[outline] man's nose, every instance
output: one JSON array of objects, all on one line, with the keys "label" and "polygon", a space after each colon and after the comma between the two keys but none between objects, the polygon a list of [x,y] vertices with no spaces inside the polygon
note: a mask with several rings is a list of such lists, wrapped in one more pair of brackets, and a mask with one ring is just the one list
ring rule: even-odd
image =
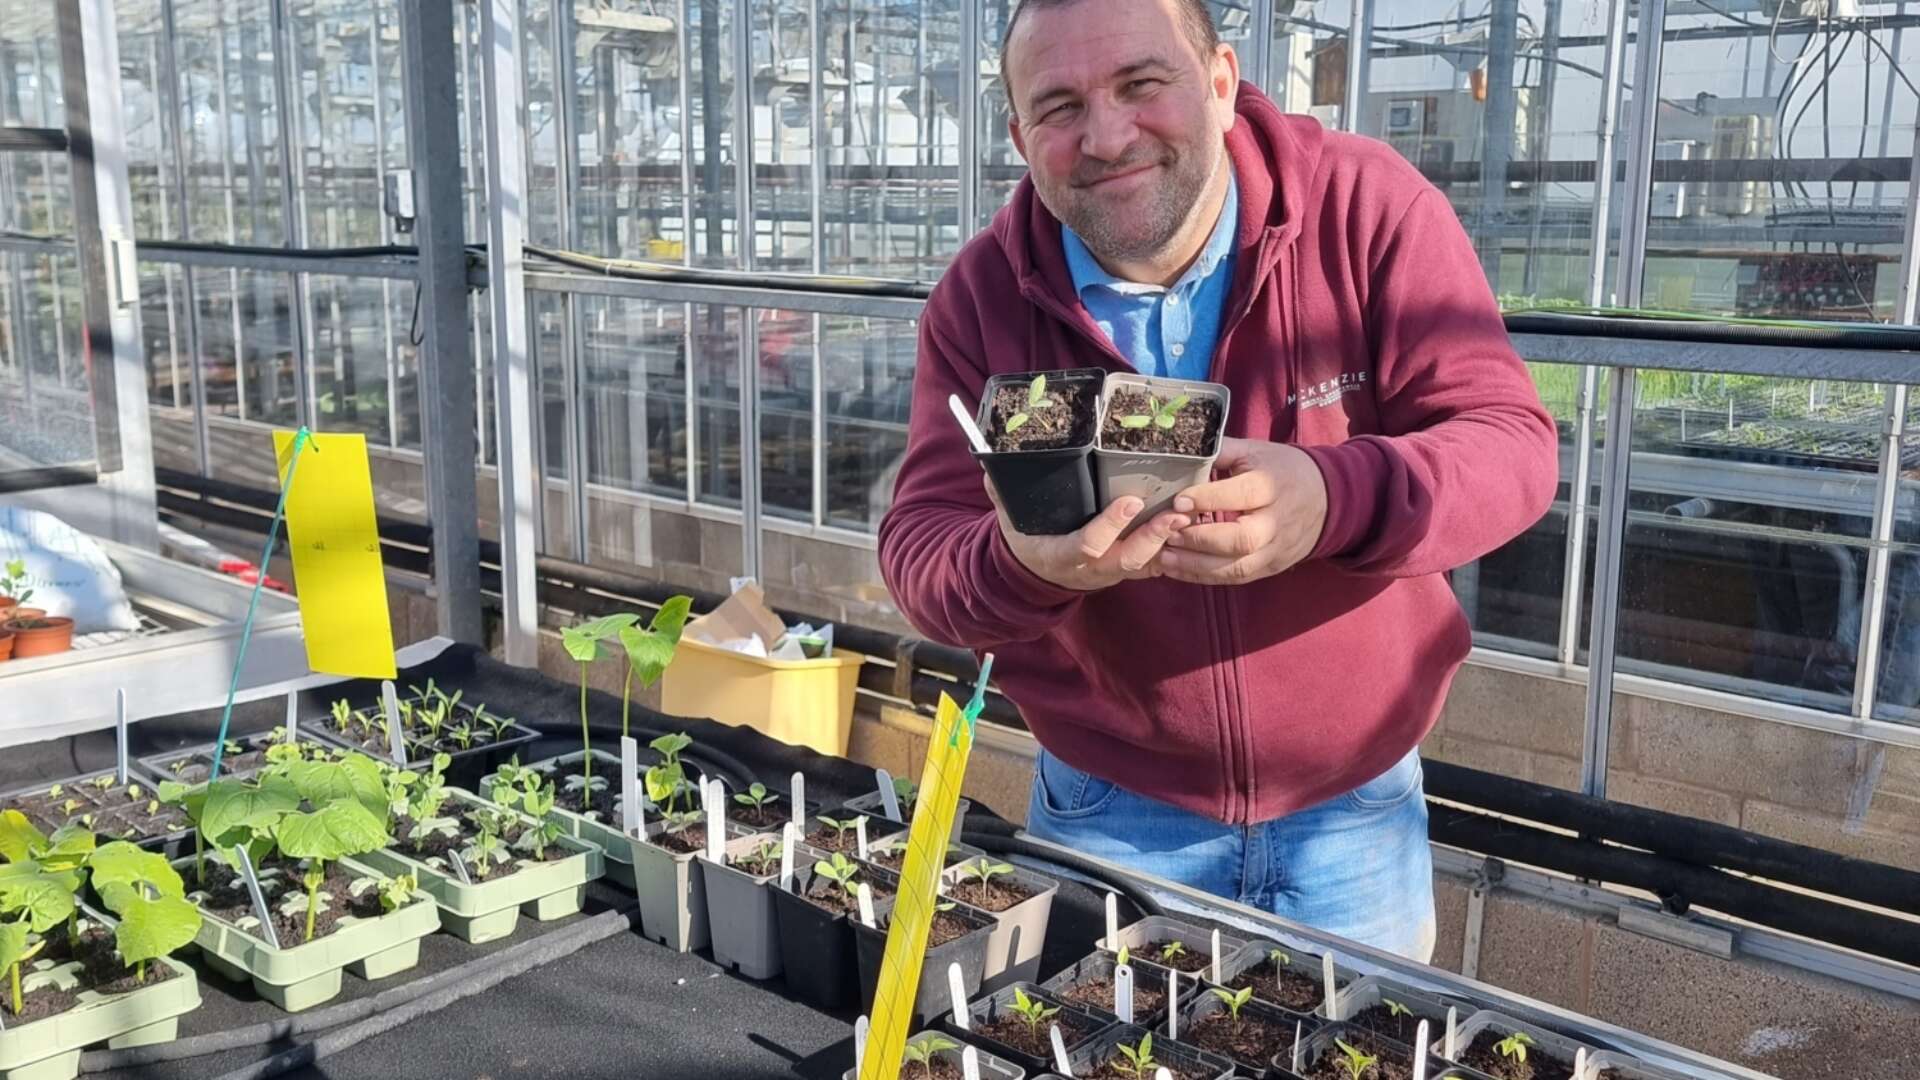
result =
[{"label": "man's nose", "polygon": [[1138,133],[1134,110],[1118,103],[1096,99],[1088,104],[1080,151],[1088,157],[1110,162],[1120,160],[1135,141]]}]

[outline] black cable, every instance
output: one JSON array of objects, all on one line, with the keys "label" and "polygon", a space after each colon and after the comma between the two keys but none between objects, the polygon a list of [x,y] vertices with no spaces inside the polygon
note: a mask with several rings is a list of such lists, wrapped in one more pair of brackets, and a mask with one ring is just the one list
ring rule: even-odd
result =
[{"label": "black cable", "polygon": [[1870,45],[1879,50],[1888,61],[1891,69],[1907,87],[1912,92],[1920,97],[1920,89],[1904,71],[1895,55],[1871,33],[1867,37]]}]

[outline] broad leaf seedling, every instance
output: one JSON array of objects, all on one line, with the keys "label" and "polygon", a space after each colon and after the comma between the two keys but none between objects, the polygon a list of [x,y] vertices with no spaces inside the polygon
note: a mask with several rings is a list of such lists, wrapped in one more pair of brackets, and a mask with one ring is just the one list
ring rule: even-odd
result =
[{"label": "broad leaf seedling", "polygon": [[1253,997],[1253,988],[1249,986],[1238,991],[1222,988],[1212,988],[1211,993],[1222,1001],[1230,1011],[1232,1026],[1237,1034],[1241,1028],[1241,1010]]},{"label": "broad leaf seedling", "polygon": [[817,819],[834,830],[837,843],[841,846],[845,846],[847,834],[855,830],[862,819],[859,815],[852,819],[839,820],[823,815]]},{"label": "broad leaf seedling", "polygon": [[1519,1063],[1525,1063],[1527,1059],[1527,1048],[1534,1044],[1534,1039],[1522,1032],[1517,1031],[1496,1043],[1495,1050],[1503,1057]]},{"label": "broad leaf seedling", "polygon": [[671,664],[692,604],[691,597],[680,595],[669,598],[654,614],[647,629],[642,629],[634,622],[619,628],[616,633],[627,658],[628,666],[623,684],[622,707],[622,737],[630,736],[629,717],[631,692],[636,677],[643,689],[650,688]]},{"label": "broad leaf seedling", "polygon": [[1157,1063],[1152,1055],[1152,1037],[1150,1033],[1142,1036],[1137,1045],[1120,1044],[1117,1048],[1126,1063],[1114,1062],[1114,1067],[1130,1076],[1145,1077],[1152,1075],[1152,1071]]},{"label": "broad leaf seedling", "polygon": [[1038,374],[1029,384],[1026,409],[1008,418],[1005,423],[1005,433],[1012,434],[1031,421],[1030,413],[1050,407],[1054,402],[1047,396],[1047,380],[1045,374]]},{"label": "broad leaf seedling", "polygon": [[1412,1011],[1409,1007],[1393,999],[1382,997],[1380,1002],[1388,1011],[1390,1017],[1397,1018],[1403,1016],[1410,1016]]},{"label": "broad leaf seedling", "polygon": [[1149,394],[1149,412],[1122,416],[1119,423],[1126,429],[1144,429],[1151,426],[1161,430],[1170,430],[1175,426],[1179,413],[1190,401],[1190,395],[1180,394],[1162,403]]},{"label": "broad leaf seedling", "polygon": [[821,876],[836,883],[850,896],[857,896],[857,883],[854,879],[858,876],[859,867],[842,853],[835,852],[830,860],[815,862],[814,871]]},{"label": "broad leaf seedling", "polygon": [[1059,1006],[1050,1007],[1042,1000],[1029,997],[1017,986],[1014,990],[1014,1000],[1010,1006],[1011,1010],[1025,1022],[1031,1035],[1038,1035],[1043,1024],[1060,1011]]},{"label": "broad leaf seedling", "polygon": [[777,793],[769,792],[763,783],[754,782],[746,792],[737,793],[733,796],[733,800],[736,804],[753,807],[756,811],[763,810],[768,805],[778,801],[780,797]]},{"label": "broad leaf seedling", "polygon": [[937,1034],[927,1033],[909,1041],[903,1049],[903,1054],[907,1062],[921,1064],[928,1078],[932,1078],[932,1062],[940,1052],[958,1049],[958,1044]]},{"label": "broad leaf seedling", "polygon": [[[600,657],[600,643],[638,622],[638,616],[631,613],[618,613],[562,629],[562,644],[569,657],[579,664],[580,684],[579,702],[583,754],[581,775],[590,781],[592,777],[592,760],[587,701],[587,680],[589,666]],[[591,809],[592,787],[583,791],[583,809]]]},{"label": "broad leaf seedling", "polygon": [[1344,1041],[1336,1039],[1335,1046],[1341,1051],[1342,1057],[1334,1059],[1336,1064],[1346,1075],[1349,1080],[1362,1080],[1378,1061],[1377,1056],[1369,1055]]},{"label": "broad leaf seedling", "polygon": [[1186,954],[1188,951],[1184,943],[1178,940],[1168,942],[1161,946],[1158,953],[1158,960],[1164,964]]},{"label": "broad leaf seedling", "polygon": [[662,756],[661,762],[647,770],[644,779],[645,792],[648,799],[661,808],[664,813],[671,813],[677,806],[682,792],[687,787],[684,766],[679,755],[693,743],[691,737],[684,733],[675,733],[657,737],[647,745]]},{"label": "broad leaf seedling", "polygon": [[0,594],[14,599],[18,605],[25,606],[33,595],[33,591],[29,586],[32,579],[28,574],[24,560],[15,559],[6,562],[4,574],[0,574]]}]

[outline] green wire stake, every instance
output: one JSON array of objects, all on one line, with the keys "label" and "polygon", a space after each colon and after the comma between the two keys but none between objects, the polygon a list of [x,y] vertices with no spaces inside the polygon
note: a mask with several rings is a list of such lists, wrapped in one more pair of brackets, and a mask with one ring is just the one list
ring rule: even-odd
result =
[{"label": "green wire stake", "polygon": [[[993,654],[987,653],[984,657],[972,697],[963,710],[962,715],[967,725],[970,736],[974,733],[978,718],[984,710],[986,693],[994,658]],[[957,746],[959,726],[955,725],[950,735],[949,747]]]},{"label": "green wire stake", "polygon": [[222,715],[208,781],[209,785],[219,777],[239,680],[256,618],[258,602],[268,575],[268,567],[283,517],[297,462],[304,446],[312,439],[312,433],[303,425],[295,433],[289,463],[263,552],[257,568],[256,581],[250,597]]}]

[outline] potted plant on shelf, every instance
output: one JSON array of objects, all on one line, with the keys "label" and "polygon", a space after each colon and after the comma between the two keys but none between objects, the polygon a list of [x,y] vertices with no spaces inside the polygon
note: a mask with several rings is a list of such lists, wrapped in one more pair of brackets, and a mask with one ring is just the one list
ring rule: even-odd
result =
[{"label": "potted plant on shelf", "polygon": [[969,1004],[969,1024],[964,1034],[980,1046],[1036,1075],[1054,1067],[1049,1030],[1057,1026],[1069,1053],[1107,1026],[1110,1020],[1079,1007],[1031,983],[1015,983],[988,996],[975,997]]},{"label": "potted plant on shelf", "polygon": [[1100,488],[1099,501],[1102,507],[1123,496],[1142,498],[1145,508],[1134,519],[1137,527],[1167,509],[1178,492],[1207,481],[1220,448],[1230,402],[1230,391],[1223,385],[1112,372],[1106,375],[1095,455]]},{"label": "potted plant on shelf", "polygon": [[1068,1054],[1074,1077],[1092,1080],[1151,1080],[1159,1069],[1165,1069],[1177,1080],[1223,1080],[1233,1074],[1233,1065],[1230,1061],[1178,1042],[1155,1037],[1150,1031],[1133,1025],[1115,1024]]},{"label": "potted plant on shelf", "polygon": [[991,991],[1016,981],[1035,980],[1058,882],[983,855],[954,864],[944,871],[948,897],[983,914],[995,923],[988,940],[982,987]]},{"label": "potted plant on shelf", "polygon": [[[902,1080],[962,1080],[964,1045],[937,1032],[922,1032],[908,1039],[903,1048],[902,1059],[897,1075]],[[979,1080],[1023,1080],[1025,1072],[1018,1066],[975,1048]],[[857,1065],[843,1074],[843,1080],[858,1080],[859,1069]]]},{"label": "potted plant on shelf", "polygon": [[[288,1011],[300,1011],[338,996],[343,969],[372,981],[411,968],[418,962],[419,939],[440,927],[439,908],[407,878],[388,878],[357,858],[387,845],[388,792],[379,765],[363,755],[349,754],[337,760],[299,759],[296,747],[275,748],[273,763],[251,779],[224,778],[186,793],[182,798],[204,838],[200,853],[173,860],[176,867],[192,868],[197,889],[189,894],[206,916],[196,940],[211,967],[231,981],[251,981],[257,993]],[[251,863],[267,910],[257,909],[244,874]]]},{"label": "potted plant on shelf", "polygon": [[782,859],[780,842],[770,834],[752,834],[731,838],[726,845],[724,862],[703,867],[711,949],[716,963],[754,979],[769,979],[783,972],[777,919],[771,885],[778,878]]},{"label": "potted plant on shelf", "polygon": [[[1133,966],[1129,950],[1123,945],[1118,954],[1101,951],[1094,952],[1042,983],[1041,988],[1059,999],[1109,1021],[1117,1020],[1115,970],[1122,964]],[[1136,966],[1133,996],[1133,1023],[1144,1028],[1154,1028],[1164,1016],[1166,1003],[1165,982],[1146,977]]]},{"label": "potted plant on shelf", "polygon": [[1498,1080],[1554,1080],[1571,1076],[1575,1058],[1583,1048],[1591,1058],[1598,1049],[1540,1027],[1522,1022],[1490,1010],[1483,1010],[1474,1014],[1461,1024],[1456,1034],[1456,1063]]},{"label": "potted plant on shelf", "polygon": [[388,875],[413,877],[440,908],[443,925],[457,937],[475,945],[512,935],[522,913],[541,922],[561,918],[579,912],[587,883],[601,876],[604,864],[599,849],[566,835],[562,827],[547,817],[554,797],[550,783],[526,789],[495,786],[492,803],[441,782],[447,755],[440,754],[425,776],[383,765],[388,791],[388,822],[395,837],[390,848],[366,853],[362,861]]},{"label": "potted plant on shelf", "polygon": [[24,606],[32,597],[33,591],[24,560],[13,559],[6,562],[0,573],[0,624],[10,620],[18,608]]},{"label": "potted plant on shelf", "polygon": [[74,621],[69,617],[26,613],[16,609],[15,615],[0,627],[13,635],[11,658],[18,660],[58,654],[70,650],[74,631]]},{"label": "potted plant on shelf", "polygon": [[[845,1007],[857,995],[857,967],[850,921],[860,918],[856,892],[861,882],[868,884],[876,905],[893,891],[897,879],[884,871],[860,865],[843,854],[818,852],[810,866],[796,866],[790,890],[772,885],[783,967],[788,986],[801,1000],[826,1011]],[[804,849],[796,848],[796,862]]]},{"label": "potted plant on shelf", "polygon": [[986,383],[976,420],[991,450],[973,453],[985,469],[1016,531],[1030,535],[1061,535],[1077,531],[1099,511],[1092,461],[1103,369],[1087,368],[993,376]]},{"label": "potted plant on shelf", "polygon": [[[904,776],[891,779],[891,786],[900,810],[900,818],[892,818],[886,815],[884,796],[877,790],[848,801],[841,810],[843,814],[857,814],[889,823],[890,827],[905,831],[905,827],[911,823],[917,802],[918,788],[913,781]],[[960,843],[965,818],[972,805],[969,799],[963,797],[959,800],[953,821],[950,842]]]},{"label": "potted plant on shelf", "polygon": [[[1224,983],[1234,990],[1252,988],[1257,999],[1300,1013],[1319,1013],[1324,1011],[1326,996],[1323,958],[1318,955],[1290,949],[1268,940],[1255,940],[1232,952],[1223,961]],[[1335,965],[1335,992],[1346,989],[1358,979],[1355,973],[1341,965]],[[1341,1018],[1351,1018],[1351,1011],[1342,1008]]]},{"label": "potted plant on shelf", "polygon": [[[928,1022],[950,1006],[949,966],[956,963],[960,966],[963,990],[969,998],[980,990],[988,934],[993,924],[990,919],[947,901],[936,901],[936,910],[929,926],[912,1014],[916,1023]],[[863,1011],[871,1009],[894,912],[894,899],[876,903],[876,923],[870,928],[857,919],[852,921]]]},{"label": "potted plant on shelf", "polygon": [[1283,1057],[1290,1059],[1297,1026],[1306,1018],[1255,999],[1252,988],[1237,990],[1215,987],[1183,1000],[1177,1030],[1180,1040],[1234,1062],[1238,1076],[1263,1077],[1272,1062]]}]

